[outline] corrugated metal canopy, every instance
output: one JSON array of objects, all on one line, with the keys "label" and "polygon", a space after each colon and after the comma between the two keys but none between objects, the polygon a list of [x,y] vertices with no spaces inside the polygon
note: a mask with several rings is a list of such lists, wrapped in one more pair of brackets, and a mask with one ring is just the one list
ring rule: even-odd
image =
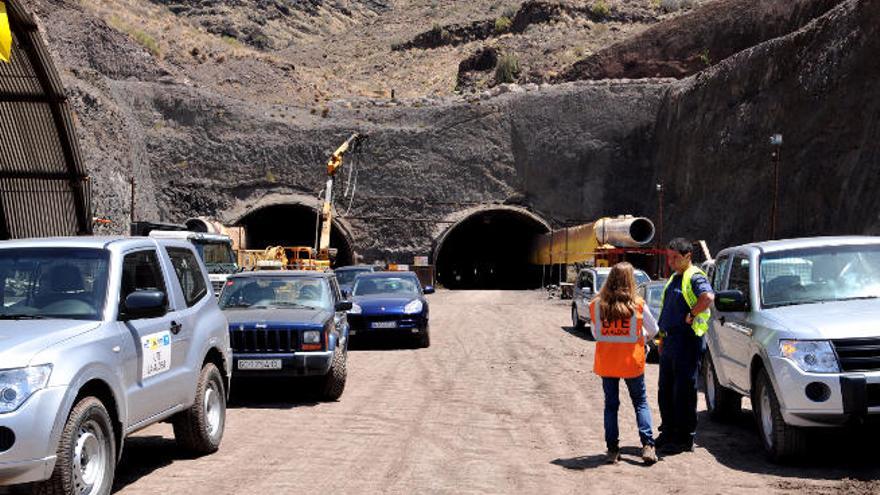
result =
[{"label": "corrugated metal canopy", "polygon": [[12,63],[0,63],[0,239],[64,235],[87,235],[91,233],[90,190],[73,126],[71,113],[63,86],[32,16],[22,8],[19,0],[6,0],[13,36]]}]

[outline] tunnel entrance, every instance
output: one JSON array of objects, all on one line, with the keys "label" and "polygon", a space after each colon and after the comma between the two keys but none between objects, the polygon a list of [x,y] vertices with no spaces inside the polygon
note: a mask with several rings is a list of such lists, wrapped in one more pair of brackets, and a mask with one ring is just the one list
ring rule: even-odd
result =
[{"label": "tunnel entrance", "polygon": [[[248,249],[264,249],[270,246],[305,246],[314,247],[316,239],[316,223],[318,211],[304,204],[279,204],[263,207],[248,213],[235,224],[245,228]],[[353,264],[354,253],[350,236],[334,221],[331,230],[330,248],[337,248],[337,254],[333,266],[343,266]]]},{"label": "tunnel entrance", "polygon": [[434,259],[439,284],[451,289],[532,289],[541,287],[542,275],[541,267],[528,263],[534,237],[550,230],[547,223],[527,211],[516,208],[506,207],[476,211],[447,229],[438,240],[434,250]]}]

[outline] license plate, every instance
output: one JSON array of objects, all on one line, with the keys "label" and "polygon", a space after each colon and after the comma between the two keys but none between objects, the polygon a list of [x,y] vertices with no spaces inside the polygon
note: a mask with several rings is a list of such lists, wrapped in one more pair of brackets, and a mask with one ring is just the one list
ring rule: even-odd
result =
[{"label": "license plate", "polygon": [[238,360],[238,370],[278,370],[282,369],[282,361],[279,359],[269,359],[265,360]]},{"label": "license plate", "polygon": [[355,330],[350,330],[349,333],[351,335],[356,335],[357,333],[357,331]]},{"label": "license plate", "polygon": [[390,328],[396,328],[397,326],[397,322],[395,321],[386,321],[382,322],[373,322],[371,326],[373,328],[381,329]]}]

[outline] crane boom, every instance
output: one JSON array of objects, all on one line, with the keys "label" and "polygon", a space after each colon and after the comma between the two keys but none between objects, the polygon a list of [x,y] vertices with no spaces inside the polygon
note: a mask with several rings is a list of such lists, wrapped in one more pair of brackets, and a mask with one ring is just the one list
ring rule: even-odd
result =
[{"label": "crane boom", "polygon": [[321,216],[321,229],[318,247],[318,260],[326,261],[330,261],[330,238],[332,222],[332,197],[334,180],[337,173],[343,164],[343,156],[359,142],[365,137],[355,132],[341,145],[333,153],[327,163],[327,178]]}]

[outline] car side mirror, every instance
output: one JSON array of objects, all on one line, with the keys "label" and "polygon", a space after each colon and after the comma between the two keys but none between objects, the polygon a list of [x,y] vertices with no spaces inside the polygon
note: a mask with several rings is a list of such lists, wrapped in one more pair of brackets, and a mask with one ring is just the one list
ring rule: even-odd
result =
[{"label": "car side mirror", "polygon": [[743,293],[738,290],[727,290],[716,293],[714,302],[717,310],[723,312],[743,312],[748,310],[748,302]]},{"label": "car side mirror", "polygon": [[425,286],[423,289],[423,294],[434,294],[435,292],[435,288],[432,286]]},{"label": "car side mirror", "polygon": [[153,290],[140,290],[131,293],[126,297],[120,309],[120,320],[124,321],[163,317],[167,312],[167,299],[166,295],[163,291]]},{"label": "car side mirror", "polygon": [[341,301],[336,303],[335,307],[335,311],[338,312],[344,312],[349,311],[351,310],[353,305],[351,301]]}]

